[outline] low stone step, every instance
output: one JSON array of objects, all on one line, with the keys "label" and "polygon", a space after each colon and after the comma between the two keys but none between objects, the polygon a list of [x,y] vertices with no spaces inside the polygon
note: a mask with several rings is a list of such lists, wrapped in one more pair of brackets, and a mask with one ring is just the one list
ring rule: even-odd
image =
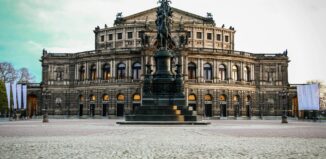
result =
[{"label": "low stone step", "polygon": [[128,121],[185,121],[185,119],[183,115],[128,115],[130,116],[125,116],[125,120]]}]

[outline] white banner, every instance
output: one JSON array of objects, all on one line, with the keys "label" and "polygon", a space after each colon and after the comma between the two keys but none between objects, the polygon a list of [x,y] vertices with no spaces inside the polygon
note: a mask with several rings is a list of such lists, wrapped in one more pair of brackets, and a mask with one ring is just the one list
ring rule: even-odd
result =
[{"label": "white banner", "polygon": [[17,86],[17,97],[18,107],[16,108],[21,109],[22,107],[21,108],[22,104],[22,86],[23,85],[19,84]]},{"label": "white banner", "polygon": [[10,88],[10,83],[5,83],[6,89],[7,98],[8,102],[8,107],[10,110],[10,90],[11,86]]},{"label": "white banner", "polygon": [[298,85],[297,88],[298,102],[299,106],[299,110],[319,110],[320,106],[319,105],[319,100],[320,95],[319,88],[318,84],[312,84],[310,85]]},{"label": "white banner", "polygon": [[23,108],[26,109],[27,109],[27,85],[23,85],[22,87],[23,95]]},{"label": "white banner", "polygon": [[16,83],[15,83],[11,85],[12,87],[13,101],[13,109],[17,109],[17,99],[16,95],[17,95],[16,91],[17,91],[16,87]]}]

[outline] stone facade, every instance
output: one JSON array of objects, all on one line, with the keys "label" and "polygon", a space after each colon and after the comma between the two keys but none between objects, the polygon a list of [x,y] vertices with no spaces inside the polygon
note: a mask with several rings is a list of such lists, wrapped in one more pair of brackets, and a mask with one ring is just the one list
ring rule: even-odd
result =
[{"label": "stone facade", "polygon": [[[181,71],[184,82],[184,90],[186,97],[186,104],[193,107],[199,115],[210,117],[228,117],[279,116],[285,111],[288,115],[295,116],[292,99],[296,96],[295,88],[290,87],[288,80],[288,67],[289,59],[286,52],[273,54],[257,54],[234,50],[235,32],[234,28],[217,27],[211,16],[204,17],[173,8],[173,27],[172,38],[175,44],[171,47],[175,53],[171,66],[175,71],[177,63],[182,65]],[[118,15],[113,27],[95,28],[95,50],[70,54],[66,53],[49,53],[44,49],[42,59],[42,82],[40,87],[29,89],[29,95],[34,95],[38,102],[36,114],[41,112],[41,108],[47,108],[50,115],[94,116],[107,116],[112,117],[130,114],[141,103],[143,79],[146,72],[146,64],[151,64],[153,72],[155,72],[155,62],[153,56],[156,46],[156,29],[155,25],[156,15],[156,7],[149,10],[125,17]],[[286,89],[289,93],[286,98],[279,96],[279,92]],[[48,98],[43,97],[41,91],[48,90],[52,95]]]}]

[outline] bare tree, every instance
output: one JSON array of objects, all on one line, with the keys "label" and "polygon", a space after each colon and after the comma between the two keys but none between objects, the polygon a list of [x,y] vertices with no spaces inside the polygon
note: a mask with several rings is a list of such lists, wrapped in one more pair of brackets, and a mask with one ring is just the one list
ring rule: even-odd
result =
[{"label": "bare tree", "polygon": [[0,79],[5,82],[12,82],[16,80],[17,78],[17,73],[15,69],[11,63],[7,62],[1,62],[0,65]]},{"label": "bare tree", "polygon": [[29,68],[22,67],[24,68],[21,68],[18,72],[18,82],[27,83],[33,82],[35,77],[32,75],[30,73],[28,69]]}]

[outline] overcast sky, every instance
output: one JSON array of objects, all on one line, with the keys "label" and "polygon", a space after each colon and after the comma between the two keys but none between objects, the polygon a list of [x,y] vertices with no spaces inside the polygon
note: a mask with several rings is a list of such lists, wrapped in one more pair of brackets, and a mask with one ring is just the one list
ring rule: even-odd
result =
[{"label": "overcast sky", "polygon": [[[326,0],[172,0],[172,7],[177,8],[203,16],[208,12],[212,13],[217,26],[226,25],[235,27],[236,31],[235,42],[235,49],[238,50],[256,53],[281,53],[288,48],[288,55],[291,61],[289,64],[289,83],[304,83],[308,80],[321,80],[326,81],[326,73],[325,69],[326,55]],[[41,64],[39,61],[42,55],[42,49],[44,48],[50,52],[76,52],[81,51],[94,50],[94,36],[93,29],[98,25],[103,28],[105,24],[112,26],[116,13],[121,11],[126,16],[158,6],[157,0],[0,0],[0,62],[7,61],[13,63],[16,68],[27,67],[36,77],[37,82],[41,82]]]}]

